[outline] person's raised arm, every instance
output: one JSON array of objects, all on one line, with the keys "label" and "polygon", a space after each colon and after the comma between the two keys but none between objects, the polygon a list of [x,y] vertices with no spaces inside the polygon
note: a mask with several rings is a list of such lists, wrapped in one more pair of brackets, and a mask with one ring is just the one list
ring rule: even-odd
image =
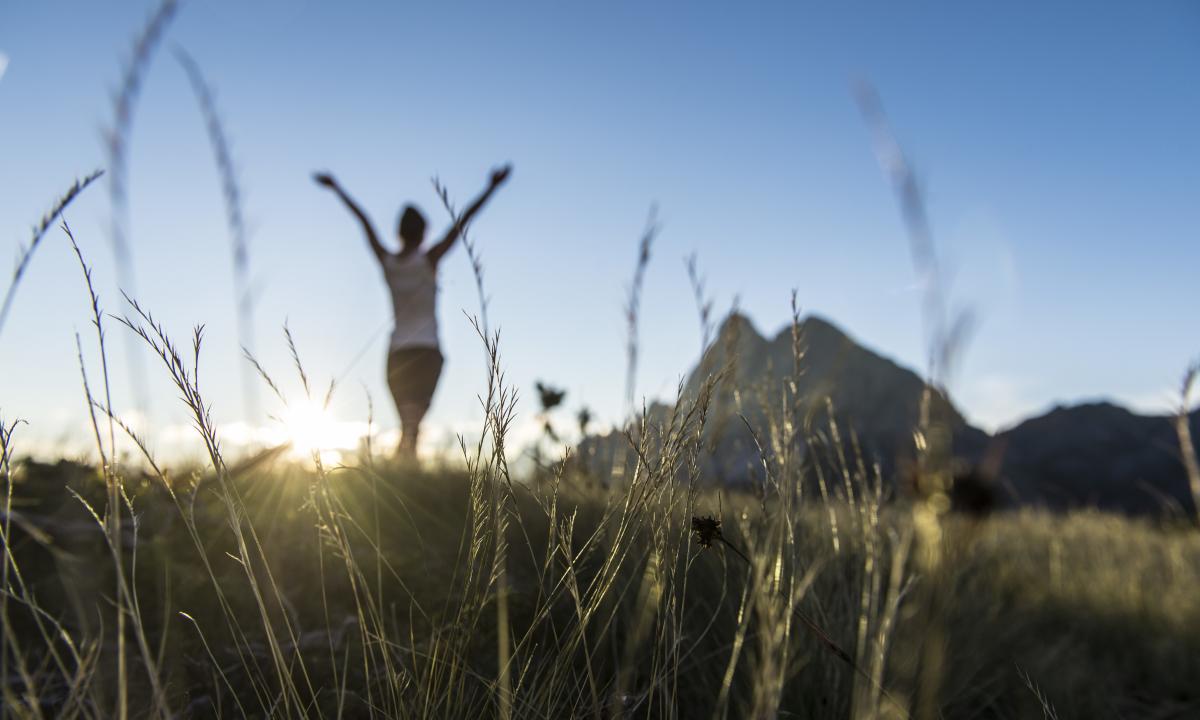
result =
[{"label": "person's raised arm", "polygon": [[511,165],[506,165],[493,171],[491,175],[489,185],[458,218],[442,239],[429,250],[425,255],[435,266],[461,235],[474,216],[487,202],[496,189],[506,181],[512,169]]},{"label": "person's raised arm", "polygon": [[362,209],[344,191],[331,174],[322,172],[313,174],[313,178],[318,184],[334,191],[347,207],[359,220],[373,252],[381,264],[389,254],[380,242],[377,234],[370,220]]}]

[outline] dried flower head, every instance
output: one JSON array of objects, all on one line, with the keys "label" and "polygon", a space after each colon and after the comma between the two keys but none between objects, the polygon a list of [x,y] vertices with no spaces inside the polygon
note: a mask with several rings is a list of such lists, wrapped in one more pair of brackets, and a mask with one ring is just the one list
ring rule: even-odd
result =
[{"label": "dried flower head", "polygon": [[721,521],[710,516],[692,518],[692,527],[693,531],[696,535],[696,540],[698,544],[705,548],[711,548],[714,540],[723,540],[721,529]]},{"label": "dried flower head", "polygon": [[994,479],[987,474],[986,470],[979,467],[971,466],[957,470],[954,475],[949,495],[952,509],[956,511],[975,518],[982,518],[992,513],[997,507],[1000,500]]},{"label": "dried flower head", "polygon": [[541,381],[537,381],[535,386],[539,395],[543,413],[547,412],[561,404],[565,396],[565,391],[542,383]]}]

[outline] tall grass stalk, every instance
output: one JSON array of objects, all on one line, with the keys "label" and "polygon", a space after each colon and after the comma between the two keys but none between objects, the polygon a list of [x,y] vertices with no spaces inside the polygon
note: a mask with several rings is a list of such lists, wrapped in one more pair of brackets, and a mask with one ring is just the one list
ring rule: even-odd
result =
[{"label": "tall grass stalk", "polygon": [[[623,309],[626,326],[626,365],[623,415],[620,424],[626,430],[635,427],[633,415],[636,404],[636,380],[640,341],[638,332],[641,298],[647,269],[649,265],[653,243],[660,229],[657,217],[657,206],[652,204],[638,246],[638,254],[631,282],[627,287],[625,304]],[[611,471],[611,482],[620,486],[626,479],[628,456],[625,445],[621,445],[615,456]]]},{"label": "tall grass stalk", "polygon": [[[0,569],[0,579],[3,583],[3,593],[0,597],[0,622],[6,639],[5,646],[0,653],[0,677],[4,678],[4,707],[36,706],[35,698],[28,696],[34,684],[24,661],[24,653],[12,629],[8,611],[9,599],[13,585],[10,576],[15,577],[18,572],[11,548],[11,537],[13,482],[12,464],[13,452],[12,437],[19,420],[7,425],[0,416],[0,472],[4,479],[4,509],[3,520],[0,524],[4,550],[3,565]],[[19,674],[26,689],[26,698],[17,698],[12,696],[8,680],[10,654],[17,662]]]},{"label": "tall grass stalk", "polygon": [[627,288],[627,295],[624,312],[627,327],[625,397],[627,417],[635,406],[636,376],[639,353],[639,339],[638,328],[642,291],[654,241],[661,229],[657,217],[657,206],[652,205],[638,247],[638,253],[632,280]]},{"label": "tall grass stalk", "polygon": [[[506,437],[514,419],[517,394],[507,386],[500,366],[499,333],[491,334],[488,322],[489,299],[485,288],[483,263],[475,242],[449,194],[448,189],[436,177],[430,180],[453,225],[458,228],[470,262],[479,302],[479,315],[469,318],[483,344],[487,373],[487,390],[481,402],[485,423],[473,457],[462,446],[472,486],[473,535],[469,544],[468,565],[473,571],[468,577],[470,583],[480,577],[486,577],[482,592],[494,587],[495,601],[497,670],[496,691],[498,716],[503,720],[513,718],[513,652],[509,596],[507,528],[512,507],[512,481],[507,462]],[[493,543],[490,573],[476,576],[474,570],[484,557],[483,548],[489,528]],[[485,445],[490,439],[490,453],[485,456]]]},{"label": "tall grass stalk", "polygon": [[923,579],[925,630],[920,657],[917,717],[934,718],[939,714],[940,696],[947,628],[943,621],[949,589],[945,584],[943,568],[944,518],[950,507],[953,453],[948,403],[942,402],[957,355],[971,328],[971,314],[964,312],[951,312],[946,295],[946,282],[937,255],[925,202],[916,174],[890,127],[877,91],[869,84],[861,81],[855,88],[859,108],[874,138],[877,158],[895,192],[907,232],[915,273],[923,289],[922,307],[929,350],[929,367],[918,424],[914,431],[918,500],[913,506],[917,559]]},{"label": "tall grass stalk", "polygon": [[1191,393],[1197,377],[1200,373],[1200,361],[1196,361],[1185,371],[1180,388],[1180,403],[1174,418],[1174,422],[1182,459],[1189,482],[1193,503],[1194,512],[1193,517],[1195,523],[1200,526],[1200,467],[1190,428],[1191,420]]},{"label": "tall grass stalk", "polygon": [[117,317],[118,321],[144,342],[162,362],[191,414],[194,426],[202,441],[217,484],[229,527],[237,546],[236,558],[243,569],[269,653],[278,696],[270,704],[286,714],[304,707],[314,700],[315,692],[303,663],[298,664],[299,680],[293,676],[294,651],[299,645],[296,631],[256,529],[245,521],[245,504],[235,485],[230,482],[229,470],[222,453],[218,431],[212,419],[210,406],[205,403],[199,387],[199,365],[204,327],[196,326],[192,332],[190,362],[171,340],[164,327],[134,300],[125,296],[134,315]]},{"label": "tall grass stalk", "polygon": [[484,267],[480,253],[473,236],[469,232],[469,225],[462,223],[462,217],[450,196],[448,188],[435,176],[431,182],[439,199],[450,218],[453,226],[461,226],[460,233],[460,238],[468,257],[476,287],[479,303],[479,312],[478,316],[481,333],[486,338],[491,337],[488,316],[489,299],[485,290],[484,281]]},{"label": "tall grass stalk", "polygon": [[[128,714],[128,666],[126,646],[126,626],[129,601],[128,583],[125,575],[122,521],[122,505],[127,501],[120,483],[120,477],[117,466],[114,425],[109,412],[108,431],[108,449],[106,453],[95,411],[96,403],[91,390],[85,365],[82,345],[77,333],[76,340],[81,376],[90,419],[95,437],[107,494],[107,499],[103,518],[97,517],[97,521],[104,530],[113,557],[116,581],[116,623],[118,708],[117,716],[124,719]],[[99,297],[94,288],[91,271],[68,224],[64,219],[62,230],[69,240],[80,266],[88,293],[101,361],[105,408],[112,408],[102,312]],[[156,671],[148,655],[144,655],[149,673],[154,682],[156,711],[164,710]],[[145,648],[145,636],[139,629],[140,647]]]},{"label": "tall grass stalk", "polygon": [[[714,328],[712,313],[713,307],[713,300],[708,294],[704,277],[700,274],[697,255],[693,253],[686,257],[684,261],[696,308],[700,332],[700,350],[702,360],[710,345]],[[701,375],[707,374],[705,368],[701,368]]]}]

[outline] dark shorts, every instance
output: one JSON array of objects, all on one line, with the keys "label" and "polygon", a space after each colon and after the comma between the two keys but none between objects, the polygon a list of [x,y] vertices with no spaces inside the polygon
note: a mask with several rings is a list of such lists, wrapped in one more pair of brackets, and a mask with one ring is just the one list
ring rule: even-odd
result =
[{"label": "dark shorts", "polygon": [[389,353],[387,361],[387,380],[396,405],[418,405],[426,408],[430,405],[443,365],[444,359],[439,349],[430,347],[418,347],[393,350]]}]

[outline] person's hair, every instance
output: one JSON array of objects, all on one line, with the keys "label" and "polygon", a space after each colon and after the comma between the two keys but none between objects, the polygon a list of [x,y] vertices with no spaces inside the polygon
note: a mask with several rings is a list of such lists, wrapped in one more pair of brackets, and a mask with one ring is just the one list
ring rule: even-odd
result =
[{"label": "person's hair", "polygon": [[419,242],[423,239],[426,228],[426,221],[421,212],[411,205],[406,205],[403,210],[398,225],[398,231],[400,236],[405,240],[409,242]]}]

